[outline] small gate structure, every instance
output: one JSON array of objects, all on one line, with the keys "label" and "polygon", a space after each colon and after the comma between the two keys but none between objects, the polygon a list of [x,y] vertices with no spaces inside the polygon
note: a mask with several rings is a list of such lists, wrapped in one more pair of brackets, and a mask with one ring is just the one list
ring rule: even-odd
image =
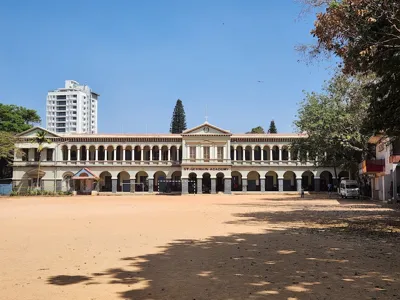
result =
[{"label": "small gate structure", "polygon": [[[180,194],[182,191],[182,181],[180,180],[171,180],[165,179],[167,180],[158,180],[157,185],[158,190],[159,194]],[[189,194],[196,194],[197,191],[196,186],[196,181],[190,181],[192,180],[188,181],[188,190]]]},{"label": "small gate structure", "polygon": [[12,180],[10,179],[0,179],[0,195],[10,195],[12,191]]}]

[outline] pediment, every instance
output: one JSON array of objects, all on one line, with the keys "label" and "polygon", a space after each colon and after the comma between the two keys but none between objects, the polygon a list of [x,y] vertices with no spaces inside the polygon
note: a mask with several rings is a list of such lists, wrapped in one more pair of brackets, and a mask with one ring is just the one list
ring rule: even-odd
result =
[{"label": "pediment", "polygon": [[95,179],[97,180],[98,178],[92,171],[87,168],[84,168],[80,170],[80,171],[73,175],[72,179]]},{"label": "pediment", "polygon": [[193,128],[187,130],[182,133],[182,135],[231,135],[231,133],[227,130],[222,129],[207,122]]},{"label": "pediment", "polygon": [[26,138],[35,138],[38,131],[45,131],[46,133],[46,137],[49,138],[53,138],[60,137],[59,135],[55,134],[55,133],[38,126],[36,126],[16,135],[17,137]]}]

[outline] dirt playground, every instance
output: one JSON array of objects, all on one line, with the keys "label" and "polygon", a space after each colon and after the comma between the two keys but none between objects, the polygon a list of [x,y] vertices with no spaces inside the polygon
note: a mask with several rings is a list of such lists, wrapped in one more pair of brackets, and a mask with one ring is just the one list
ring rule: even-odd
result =
[{"label": "dirt playground", "polygon": [[170,299],[201,300],[283,299],[288,300],[313,299],[400,299],[400,212],[373,202],[310,198],[301,199],[297,196],[255,195],[230,196],[226,195],[191,195],[187,196],[115,196],[0,198],[0,300],[109,300],[116,299],[139,300],[166,300]]}]

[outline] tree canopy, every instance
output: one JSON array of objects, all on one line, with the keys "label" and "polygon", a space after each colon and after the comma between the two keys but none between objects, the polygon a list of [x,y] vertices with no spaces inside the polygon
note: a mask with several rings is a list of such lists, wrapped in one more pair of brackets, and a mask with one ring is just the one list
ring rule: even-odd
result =
[{"label": "tree canopy", "polygon": [[277,133],[277,129],[274,121],[273,119],[270,123],[270,127],[269,128],[268,133]]},{"label": "tree canopy", "polygon": [[368,111],[368,123],[366,123],[366,130],[382,131],[389,135],[396,136],[400,135],[400,108],[398,101],[400,94],[400,0],[338,0],[334,1],[314,0],[304,0],[302,1],[315,6],[326,4],[325,9],[322,13],[318,13],[314,28],[311,33],[317,38],[317,44],[310,48],[309,53],[315,56],[325,52],[334,54],[341,59],[341,66],[344,73],[354,75],[360,73],[366,75],[372,73],[376,76],[376,80],[372,81],[366,87],[371,95],[371,101]]},{"label": "tree canopy", "polygon": [[365,122],[367,117],[367,109],[369,105],[370,98],[363,86],[368,83],[372,79],[361,76],[346,76],[339,72],[327,83],[321,93],[306,93],[304,101],[300,105],[297,118],[294,123],[297,128],[299,133],[303,133],[307,134],[307,138],[297,140],[292,146],[296,152],[300,152],[300,160],[307,160],[306,153],[309,153],[309,159],[314,161],[316,165],[347,169],[356,172],[363,157],[369,151],[368,144],[369,134],[362,134],[361,129]]},{"label": "tree canopy", "polygon": [[186,121],[186,117],[183,105],[181,100],[179,98],[177,101],[174,109],[170,127],[170,132],[175,134],[180,133],[187,129]]},{"label": "tree canopy", "polygon": [[41,119],[35,110],[29,109],[20,106],[1,104],[0,102],[0,131],[15,133],[19,133],[29,129],[35,124],[40,123]]},{"label": "tree canopy", "polygon": [[259,126],[252,128],[250,132],[246,132],[249,134],[264,134],[265,132],[262,126]]}]

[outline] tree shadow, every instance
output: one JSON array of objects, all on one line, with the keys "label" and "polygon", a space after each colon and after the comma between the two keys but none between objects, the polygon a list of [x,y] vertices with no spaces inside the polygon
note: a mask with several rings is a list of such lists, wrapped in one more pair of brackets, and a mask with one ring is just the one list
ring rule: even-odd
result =
[{"label": "tree shadow", "polygon": [[74,275],[76,276],[63,275],[59,275],[57,276],[53,276],[49,278],[47,282],[50,284],[55,285],[60,285],[60,286],[64,285],[68,285],[80,283],[87,281],[88,281],[92,278],[86,276]]}]

